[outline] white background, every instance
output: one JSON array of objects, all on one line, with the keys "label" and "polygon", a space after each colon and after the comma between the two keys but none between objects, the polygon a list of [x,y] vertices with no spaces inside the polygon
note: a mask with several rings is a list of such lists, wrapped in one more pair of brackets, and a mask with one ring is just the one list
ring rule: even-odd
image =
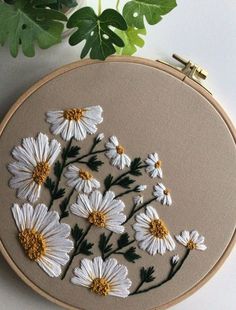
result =
[{"label": "white background", "polygon": [[[177,0],[178,6],[173,12],[165,17],[161,23],[148,29],[145,47],[136,54],[139,56],[154,59],[160,59],[173,62],[171,56],[173,52],[183,55],[200,64],[210,72],[207,85],[228,113],[235,125],[236,121],[236,85],[235,81],[236,71],[236,0],[225,1],[221,0]],[[63,65],[79,59],[80,47],[71,47],[65,42],[46,51],[37,51],[37,57],[29,60],[20,55],[16,60],[10,57],[7,48],[0,48],[0,119],[17,98],[21,94],[30,86],[46,74]],[[234,250],[220,271],[202,288],[191,297],[171,309],[175,310],[231,310],[236,309],[236,251]],[[0,256],[0,310],[48,310],[61,309],[57,306],[52,304],[35,293],[29,288],[17,277]],[[103,4],[113,3],[115,1],[103,0]],[[95,4],[96,0],[86,2]]]}]

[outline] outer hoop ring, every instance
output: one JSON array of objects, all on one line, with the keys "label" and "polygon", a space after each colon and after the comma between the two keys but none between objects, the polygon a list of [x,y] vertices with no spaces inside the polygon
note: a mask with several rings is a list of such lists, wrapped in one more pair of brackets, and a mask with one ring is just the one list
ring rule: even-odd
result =
[{"label": "outer hoop ring", "polygon": [[[180,80],[181,80],[192,88],[205,98],[221,116],[229,130],[236,144],[236,129],[226,113],[219,103],[201,86],[187,77],[179,71],[166,64],[142,58],[134,57],[129,57],[116,56],[107,58],[106,62],[116,62],[125,63],[123,62],[145,65],[163,71]],[[0,137],[11,118],[17,110],[31,94],[38,90],[41,87],[48,82],[61,75],[72,70],[85,66],[99,63],[99,61],[87,60],[79,61],[64,66],[58,69],[46,76],[31,87],[22,95],[19,98],[13,105],[5,116],[0,125]],[[234,233],[227,247],[221,257],[208,273],[193,287],[181,295],[169,302],[151,310],[164,310],[180,302],[190,296],[204,285],[216,273],[226,260],[233,248],[236,242],[236,230]],[[6,250],[1,240],[0,241],[0,251],[10,266],[23,281],[35,291],[42,296],[52,302],[66,309],[73,310],[79,310],[79,309],[64,303],[49,294],[31,282],[16,265]]]}]

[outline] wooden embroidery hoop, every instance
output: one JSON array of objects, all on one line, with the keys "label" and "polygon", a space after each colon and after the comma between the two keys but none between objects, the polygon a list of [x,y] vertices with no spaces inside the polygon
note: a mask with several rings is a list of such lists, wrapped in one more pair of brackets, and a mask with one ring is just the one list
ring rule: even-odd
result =
[{"label": "wooden embroidery hoop", "polygon": [[[215,109],[223,119],[229,130],[235,142],[236,142],[236,131],[231,121],[221,106],[204,88],[181,72],[166,64],[146,59],[134,57],[121,57],[117,56],[108,58],[105,62],[114,62],[139,64],[158,69],[167,73],[182,81],[191,87],[200,94],[207,99],[207,100]],[[24,102],[28,97],[49,81],[70,71],[71,70],[96,63],[100,61],[87,60],[83,60],[65,66],[55,71],[43,78],[22,95],[11,108],[1,123],[0,128],[0,136],[4,129],[16,111]],[[181,301],[191,295],[206,283],[217,271],[221,267],[233,248],[236,240],[236,233],[235,231],[223,254],[216,264],[213,267],[206,275],[206,276],[193,287],[180,296],[169,302],[154,309],[166,309]],[[78,310],[78,308],[66,304],[51,296],[46,292],[31,282],[16,265],[4,247],[2,241],[0,241],[0,249],[7,262],[23,281],[38,293],[47,299],[64,308]]]}]

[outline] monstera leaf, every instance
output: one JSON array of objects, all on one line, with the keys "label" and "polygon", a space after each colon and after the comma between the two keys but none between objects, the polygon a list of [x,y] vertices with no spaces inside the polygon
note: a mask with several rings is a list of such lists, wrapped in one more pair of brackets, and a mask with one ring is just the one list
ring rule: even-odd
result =
[{"label": "monstera leaf", "polygon": [[143,47],[145,42],[144,41],[140,36],[141,35],[146,35],[146,29],[139,29],[132,27],[127,27],[129,28],[125,31],[123,31],[117,30],[116,32],[122,39],[124,41],[125,45],[123,48],[119,48],[119,47],[116,48],[117,54],[122,55],[132,55],[137,51],[137,47]]},{"label": "monstera leaf", "polygon": [[123,9],[123,15],[126,21],[129,26],[134,27],[141,29],[145,28],[144,21],[144,16],[149,24],[153,25],[161,21],[163,15],[168,13],[177,6],[176,0],[133,0],[126,3]]},{"label": "monstera leaf", "polygon": [[36,8],[34,4],[38,1],[16,0],[14,5],[9,5],[5,3],[0,3],[0,44],[4,45],[6,41],[8,42],[12,56],[16,57],[18,55],[19,47],[21,44],[23,52],[26,56],[31,57],[35,55],[35,43],[37,42],[40,48],[45,49],[61,41],[61,36],[64,26],[62,22],[67,20],[64,14],[50,9],[42,8]]},{"label": "monstera leaf", "polygon": [[44,1],[50,8],[59,10],[63,8],[64,7],[68,8],[72,8],[76,6],[78,4],[77,1],[78,0],[38,0],[40,1]]},{"label": "monstera leaf", "polygon": [[81,53],[81,58],[84,58],[89,52],[90,58],[104,60],[108,56],[115,53],[115,46],[121,47],[125,46],[123,40],[113,31],[114,29],[125,30],[127,29],[127,25],[124,19],[121,14],[116,11],[112,9],[108,9],[103,11],[101,15],[97,16],[92,8],[88,7],[84,7],[73,14],[70,18],[67,25],[68,28],[72,28],[76,27],[79,29],[70,37],[69,42],[73,46],[85,40],[86,41]]}]

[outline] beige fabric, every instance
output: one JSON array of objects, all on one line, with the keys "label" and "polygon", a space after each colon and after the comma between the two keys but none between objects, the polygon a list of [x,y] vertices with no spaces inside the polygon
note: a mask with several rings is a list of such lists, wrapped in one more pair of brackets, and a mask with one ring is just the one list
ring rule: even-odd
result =
[{"label": "beige fabric", "polygon": [[[30,96],[11,118],[0,139],[1,160],[0,199],[0,216],[1,220],[0,231],[1,240],[12,259],[26,276],[35,284],[50,295],[70,305],[90,310],[97,309],[135,309],[139,310],[150,309],[168,302],[192,287],[206,275],[221,257],[234,232],[236,212],[235,204],[236,198],[236,152],[233,138],[221,117],[207,100],[181,81],[159,70],[138,64],[118,63],[100,63],[75,69],[50,81]],[[89,105],[101,105],[104,110],[104,122],[99,126],[99,132],[104,132],[107,137],[115,134],[126,148],[128,154],[132,157],[139,156],[145,158],[148,153],[157,151],[163,161],[164,183],[170,187],[174,203],[172,207],[166,207],[156,203],[152,204],[167,224],[172,234],[177,234],[186,229],[196,229],[206,237],[207,251],[203,252],[194,251],[179,273],[167,284],[148,293],[128,298],[124,300],[110,297],[102,298],[90,293],[87,289],[69,284],[72,268],[64,281],[49,278],[35,263],[31,263],[25,256],[16,238],[16,229],[10,210],[11,203],[19,201],[15,196],[15,191],[7,187],[10,175],[5,166],[12,160],[10,152],[14,146],[20,144],[21,138],[36,135],[40,131],[49,134],[49,125],[45,121],[45,111]],[[163,258],[159,255],[152,257],[139,249],[138,253],[143,257],[135,264],[128,263],[120,256],[115,257],[129,268],[129,276],[133,282],[132,290],[137,286],[140,267],[154,265],[156,269],[157,281],[165,278],[169,270],[169,259],[175,252],[167,253]],[[102,181],[108,173],[117,174],[117,170],[106,164],[100,173],[94,173],[95,177]],[[155,183],[145,173],[138,181],[150,186]],[[91,146],[92,136],[81,143],[83,151]],[[97,229],[93,229],[88,240],[97,242]],[[45,190],[38,201],[48,203],[49,197]],[[78,218],[72,215],[64,221],[74,224]],[[131,197],[124,198],[128,210],[131,205]],[[184,249],[180,244],[176,252],[182,254]],[[74,261],[73,267],[79,264],[79,256]],[[127,231],[133,234],[131,226],[127,224]],[[95,255],[99,253],[95,245]],[[146,197],[150,197],[150,188]],[[56,202],[53,209],[59,207]],[[86,223],[82,219],[79,223]],[[58,135],[57,139],[62,142]]]}]

